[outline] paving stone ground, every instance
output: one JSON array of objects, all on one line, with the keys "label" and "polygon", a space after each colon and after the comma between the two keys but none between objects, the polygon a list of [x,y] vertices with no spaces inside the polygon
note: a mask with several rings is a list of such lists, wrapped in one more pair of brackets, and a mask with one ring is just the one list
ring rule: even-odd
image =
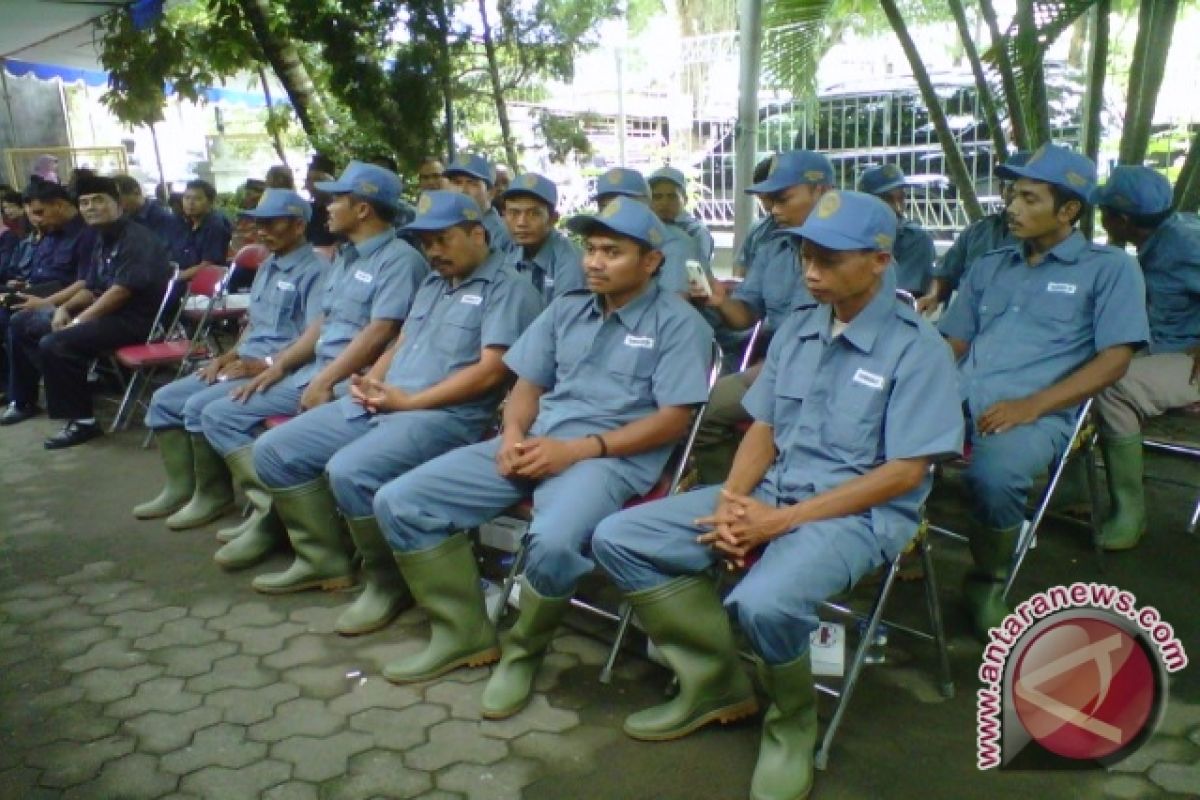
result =
[{"label": "paving stone ground", "polygon": [[[179,798],[315,800],[382,798],[502,800],[745,798],[757,747],[757,722],[706,730],[677,743],[637,744],[620,733],[622,717],[662,696],[669,675],[633,653],[623,657],[611,686],[597,683],[607,627],[582,616],[559,635],[537,681],[538,693],[526,711],[504,723],[480,720],[478,702],[487,670],[465,670],[430,684],[397,688],[381,680],[382,664],[419,646],[425,630],[422,614],[412,610],[385,631],[351,640],[331,633],[338,608],[353,598],[346,593],[264,597],[249,589],[250,574],[226,574],[211,563],[216,525],[190,532],[170,532],[159,522],[136,522],[127,510],[156,491],[160,468],[156,453],[139,449],[140,433],[120,434],[71,451],[45,452],[39,442],[54,426],[43,418],[0,432],[0,766],[0,800],[47,798]],[[954,603],[967,558],[962,547],[940,544],[937,560],[957,694],[947,701],[936,691],[929,649],[893,637],[887,664],[868,669],[845,721],[828,770],[818,774],[814,798],[1139,798],[1200,796],[1200,667],[1172,676],[1166,717],[1144,748],[1104,771],[979,773],[974,767],[975,675],[981,655]],[[1138,551],[1108,558],[1099,573],[1083,531],[1049,523],[1018,587],[1019,593],[1085,577],[1119,585],[1160,610],[1195,658],[1200,657],[1200,623],[1195,604],[1200,542],[1182,530],[1200,488],[1200,469],[1155,457],[1150,465],[1151,532]],[[895,594],[900,617],[918,619],[920,586],[905,584]],[[937,496],[931,513],[952,521],[961,513],[960,499],[948,490]],[[282,555],[262,571],[284,565]]]}]

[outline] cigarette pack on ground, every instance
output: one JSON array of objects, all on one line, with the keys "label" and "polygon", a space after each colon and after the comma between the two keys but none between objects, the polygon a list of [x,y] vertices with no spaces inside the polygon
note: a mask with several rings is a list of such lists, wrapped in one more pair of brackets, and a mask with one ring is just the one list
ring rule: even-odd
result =
[{"label": "cigarette pack on ground", "polygon": [[844,674],[845,660],[845,645],[846,637],[844,625],[838,623],[822,622],[810,635],[810,646],[813,674],[830,677],[840,677]]}]

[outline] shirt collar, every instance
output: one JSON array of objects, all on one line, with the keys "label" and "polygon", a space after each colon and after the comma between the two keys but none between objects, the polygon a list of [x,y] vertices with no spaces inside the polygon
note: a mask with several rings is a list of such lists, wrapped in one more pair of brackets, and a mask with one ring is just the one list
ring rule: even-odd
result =
[{"label": "shirt collar", "polygon": [[360,259],[368,258],[380,249],[391,240],[395,238],[395,233],[391,228],[375,236],[357,243],[347,243],[354,248],[357,252]]},{"label": "shirt collar", "polygon": [[272,260],[276,268],[284,272],[288,272],[315,256],[312,245],[304,242],[303,244],[287,254],[283,256],[273,256]]},{"label": "shirt collar", "polygon": [[[661,290],[657,278],[651,278],[642,293],[613,313],[625,328],[633,329],[638,325],[650,307],[655,303]],[[593,294],[590,309],[591,314],[603,316],[604,310],[602,297],[598,294]]]},{"label": "shirt collar", "polygon": [[542,268],[544,272],[549,273],[554,261],[554,251],[562,243],[566,242],[565,236],[556,229],[551,229],[550,234],[532,258],[527,258],[519,245],[515,245],[519,254],[518,263],[527,263],[531,262]]},{"label": "shirt collar", "polygon": [[476,282],[489,283],[495,279],[497,273],[505,263],[504,255],[493,250],[489,252],[487,260],[457,286],[452,286],[449,281],[435,271],[431,271],[431,275],[435,276],[441,285],[444,294],[450,295]]},{"label": "shirt collar", "polygon": [[[1073,230],[1070,235],[1051,249],[1040,264],[1052,259],[1065,264],[1072,264],[1077,263],[1089,245],[1088,240],[1077,230]],[[1021,260],[1025,260],[1024,242],[1018,242],[1008,246]]]},{"label": "shirt collar", "polygon": [[[847,343],[864,353],[870,353],[877,337],[884,324],[895,312],[899,301],[896,296],[897,283],[893,267],[886,270],[878,292],[849,324],[841,334]],[[830,344],[833,318],[833,305],[822,305],[813,313],[808,316],[799,332],[800,338],[820,337],[825,344]]]}]

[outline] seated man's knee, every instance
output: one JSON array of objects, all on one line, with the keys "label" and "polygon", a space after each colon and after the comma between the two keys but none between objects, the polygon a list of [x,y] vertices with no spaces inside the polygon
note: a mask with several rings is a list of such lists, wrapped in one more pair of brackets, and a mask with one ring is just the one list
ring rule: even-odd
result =
[{"label": "seated man's knee", "polygon": [[789,603],[785,605],[778,593],[771,593],[763,591],[739,591],[740,585],[726,598],[725,605],[733,614],[742,630],[757,643],[792,637],[788,634],[803,628],[807,637],[807,626],[803,624],[805,619],[812,616],[819,598],[796,597],[795,592],[788,592]]},{"label": "seated man's knee", "polygon": [[[355,516],[360,516],[371,513],[371,506],[374,492],[365,488],[371,481],[362,468],[360,460],[352,453],[348,455],[340,451],[330,458],[325,467],[325,472],[332,492],[345,512]],[[354,506],[364,506],[365,508],[354,508]]]},{"label": "seated man's knee", "polygon": [[283,488],[281,474],[286,468],[286,458],[278,446],[283,428],[277,428],[266,432],[253,442],[253,459],[256,473],[266,486],[273,488]]},{"label": "seated man's knee", "polygon": [[978,459],[974,457],[966,475],[976,510],[976,514],[982,523],[995,528],[1007,528],[1020,523],[1028,490],[1033,478],[1002,458],[990,458]]}]

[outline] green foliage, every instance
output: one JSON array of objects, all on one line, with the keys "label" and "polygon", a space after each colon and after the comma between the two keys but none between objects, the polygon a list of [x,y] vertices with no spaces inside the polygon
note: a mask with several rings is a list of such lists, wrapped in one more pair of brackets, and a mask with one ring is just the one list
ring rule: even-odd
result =
[{"label": "green foliage", "polygon": [[568,163],[574,159],[589,157],[592,153],[593,149],[586,132],[587,126],[595,115],[569,116],[559,116],[543,109],[539,114],[536,129],[539,137],[549,149],[552,160],[559,163]]}]

